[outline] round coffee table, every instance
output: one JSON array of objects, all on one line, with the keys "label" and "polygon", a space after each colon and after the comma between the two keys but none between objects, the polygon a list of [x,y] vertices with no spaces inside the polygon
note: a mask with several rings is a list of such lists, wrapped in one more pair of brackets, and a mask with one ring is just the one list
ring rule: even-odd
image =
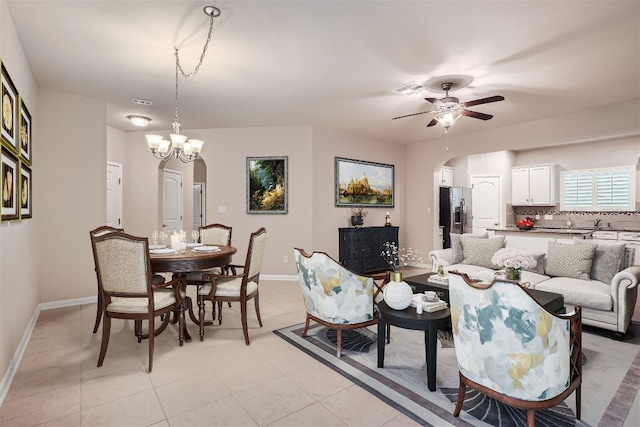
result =
[{"label": "round coffee table", "polygon": [[384,354],[385,350],[387,325],[395,326],[406,329],[415,330],[425,330],[425,351],[427,370],[428,387],[430,391],[436,391],[436,363],[437,341],[437,331],[439,326],[448,326],[450,323],[450,308],[430,313],[425,312],[418,315],[414,307],[410,307],[404,310],[396,310],[392,309],[383,301],[377,304],[378,314],[378,368],[384,368]]}]

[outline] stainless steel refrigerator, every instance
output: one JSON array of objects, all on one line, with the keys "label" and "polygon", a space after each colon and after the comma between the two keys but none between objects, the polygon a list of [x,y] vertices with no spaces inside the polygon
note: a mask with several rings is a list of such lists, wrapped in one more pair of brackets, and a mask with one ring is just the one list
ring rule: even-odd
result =
[{"label": "stainless steel refrigerator", "polygon": [[450,233],[454,233],[459,234],[472,232],[472,217],[471,188],[463,187],[440,187],[440,206],[439,217],[440,215],[439,225],[443,227],[443,248],[451,248]]}]

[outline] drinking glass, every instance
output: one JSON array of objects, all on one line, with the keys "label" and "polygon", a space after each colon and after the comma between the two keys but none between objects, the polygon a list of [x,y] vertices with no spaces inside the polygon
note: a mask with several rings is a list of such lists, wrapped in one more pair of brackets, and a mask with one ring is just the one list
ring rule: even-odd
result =
[{"label": "drinking glass", "polygon": [[193,230],[191,234],[193,239],[193,243],[197,243],[199,236],[199,231],[197,230]]},{"label": "drinking glass", "polygon": [[164,231],[159,231],[159,238],[161,242],[162,246],[163,245],[167,244],[165,242],[167,238],[167,233]]},{"label": "drinking glass", "polygon": [[153,232],[153,238],[154,246],[157,246],[157,244],[159,236],[159,231],[155,230]]}]

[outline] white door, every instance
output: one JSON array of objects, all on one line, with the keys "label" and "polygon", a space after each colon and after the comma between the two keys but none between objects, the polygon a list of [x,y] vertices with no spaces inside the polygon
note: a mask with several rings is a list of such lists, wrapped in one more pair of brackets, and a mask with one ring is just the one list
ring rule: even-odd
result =
[{"label": "white door", "polygon": [[163,227],[164,231],[183,230],[183,176],[181,172],[173,170],[163,169]]},{"label": "white door", "polygon": [[203,225],[204,217],[204,183],[194,183],[193,188],[193,230],[197,230]]},{"label": "white door", "polygon": [[107,172],[106,181],[107,179],[106,194],[107,209],[106,220],[106,225],[121,228],[123,227],[122,220],[122,165],[118,163],[107,162]]},{"label": "white door", "polygon": [[501,189],[501,176],[471,176],[470,181],[472,189],[473,233],[479,233],[484,232],[488,228],[495,228],[500,226],[501,222],[501,208],[502,204]]}]

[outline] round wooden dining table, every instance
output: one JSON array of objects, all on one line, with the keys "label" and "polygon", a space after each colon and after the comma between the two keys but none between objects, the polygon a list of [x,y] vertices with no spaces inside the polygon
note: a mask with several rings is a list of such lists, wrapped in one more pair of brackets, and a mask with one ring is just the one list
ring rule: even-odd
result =
[{"label": "round wooden dining table", "polygon": [[[199,251],[189,247],[184,253],[166,254],[155,254],[151,253],[150,258],[152,273],[172,273],[173,277],[178,277],[193,271],[200,271],[216,267],[220,267],[231,264],[231,258],[238,250],[234,247],[217,245],[220,250],[214,251]],[[200,323],[193,311],[193,306],[190,296],[185,296],[185,308],[188,312],[191,319],[194,323]],[[190,342],[191,338],[185,326],[184,335],[185,341]]]}]

